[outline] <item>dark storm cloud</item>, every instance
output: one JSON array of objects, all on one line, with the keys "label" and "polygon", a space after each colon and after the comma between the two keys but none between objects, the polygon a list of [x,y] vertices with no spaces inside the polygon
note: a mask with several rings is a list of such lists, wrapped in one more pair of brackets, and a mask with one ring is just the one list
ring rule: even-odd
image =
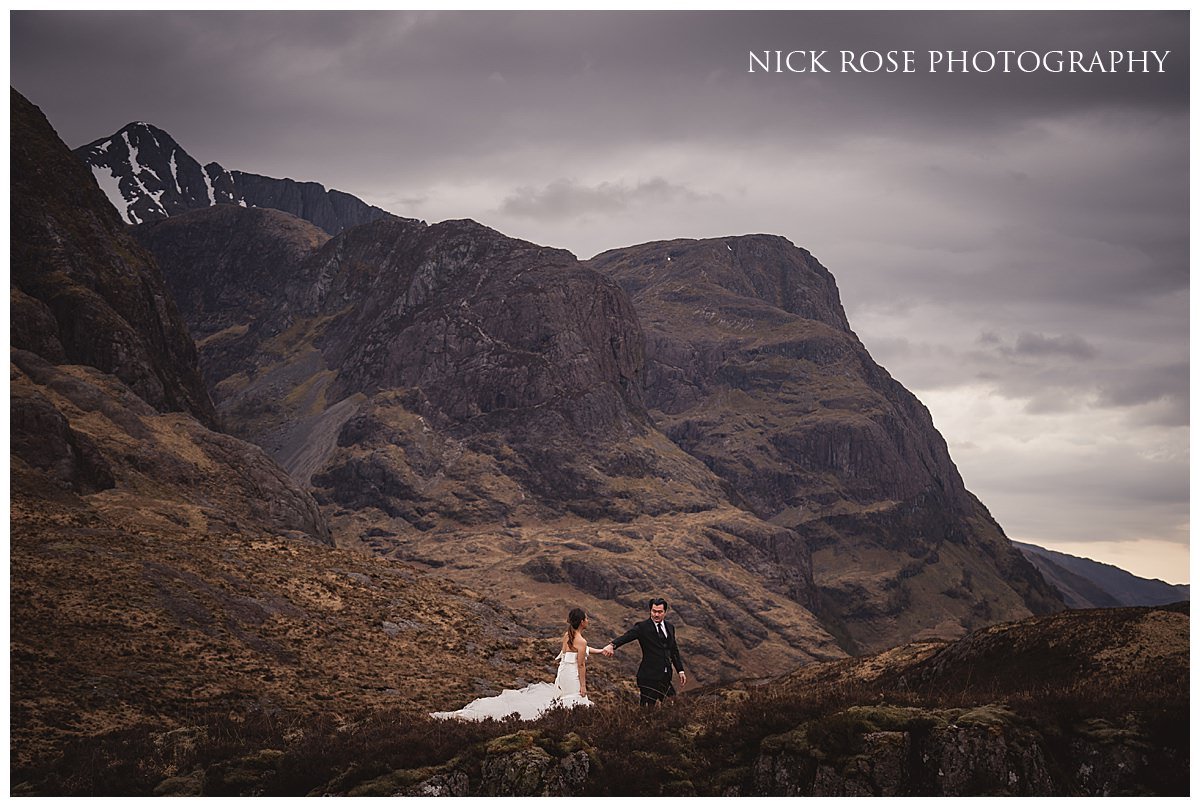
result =
[{"label": "dark storm cloud", "polygon": [[992,355],[977,351],[965,354],[964,360],[989,368],[980,374],[1002,386],[1001,394],[1030,400],[1031,412],[1070,411],[1072,400],[1086,399],[1088,405],[1101,408],[1126,409],[1159,402],[1164,403],[1151,419],[1158,425],[1183,426],[1188,424],[1189,386],[1189,368],[1186,362],[1144,361],[1132,364],[1126,361],[1107,362],[1098,348],[1075,334],[1051,335],[1022,332],[1011,347],[993,333],[980,334],[978,343],[993,349]]},{"label": "dark storm cloud", "polygon": [[1189,397],[1189,367],[1185,362],[1163,365],[1140,366],[1126,369],[1120,376],[1109,380],[1101,388],[1099,405],[1117,407],[1129,407],[1161,400],[1168,400],[1182,404],[1180,408],[1186,414]]},{"label": "dark storm cloud", "polygon": [[[73,79],[72,105],[54,109],[59,127],[72,145],[94,138],[96,117],[111,114],[114,98],[156,107],[190,122],[237,112],[269,138],[300,124],[311,131],[314,102],[355,117],[341,122],[406,123],[404,142],[420,146],[449,135],[452,144],[472,141],[482,126],[495,138],[526,136],[546,124],[543,136],[566,136],[587,145],[659,136],[748,141],[802,133],[816,143],[863,129],[900,135],[920,129],[926,136],[957,137],[966,129],[1017,128],[1030,118],[1104,106],[1183,110],[1187,95],[1187,13],[1135,14],[1115,13],[690,13],[632,12],[286,13],[16,12],[12,15],[13,80],[35,99],[47,88]],[[1170,49],[1168,75],[1086,75],[819,75],[814,81],[792,74],[747,74],[750,51],[805,49],[1059,49]],[[323,136],[319,132],[293,133],[301,142]],[[316,125],[318,131],[339,122],[333,117]],[[474,127],[426,126],[437,121]],[[151,90],[134,101],[129,90]]]},{"label": "dark storm cloud", "polygon": [[[1105,355],[1104,351],[1079,337],[1022,333],[1011,343],[992,332],[984,332],[971,349],[963,350],[900,339],[882,342],[873,353],[886,364],[912,369],[910,382],[923,389],[948,389],[969,381],[986,384],[1002,397],[1025,402],[1025,410],[1032,415],[1106,409],[1128,412],[1129,424],[1178,427],[1189,425],[1189,375],[1187,362],[1173,360],[1173,351],[1148,351],[1139,357]],[[1151,412],[1140,411],[1146,404],[1155,404]]]},{"label": "dark storm cloud", "polygon": [[1018,335],[1013,351],[1017,355],[1037,356],[1054,355],[1061,355],[1081,360],[1087,360],[1095,358],[1097,354],[1096,348],[1080,337],[1072,334],[1057,336],[1050,336],[1034,333],[1024,332]]},{"label": "dark storm cloud", "polygon": [[552,219],[584,215],[609,213],[644,204],[662,204],[700,199],[703,195],[657,177],[631,187],[621,183],[604,183],[594,186],[584,186],[567,179],[556,180],[543,188],[522,187],[500,204],[500,212],[519,216]]}]

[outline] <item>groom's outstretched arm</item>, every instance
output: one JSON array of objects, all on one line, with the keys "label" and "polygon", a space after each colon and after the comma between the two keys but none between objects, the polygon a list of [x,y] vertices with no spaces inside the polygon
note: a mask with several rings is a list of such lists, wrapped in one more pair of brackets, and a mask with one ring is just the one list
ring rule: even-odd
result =
[{"label": "groom's outstretched arm", "polygon": [[612,641],[611,645],[614,649],[633,641],[638,638],[638,628],[636,625],[620,637]]}]

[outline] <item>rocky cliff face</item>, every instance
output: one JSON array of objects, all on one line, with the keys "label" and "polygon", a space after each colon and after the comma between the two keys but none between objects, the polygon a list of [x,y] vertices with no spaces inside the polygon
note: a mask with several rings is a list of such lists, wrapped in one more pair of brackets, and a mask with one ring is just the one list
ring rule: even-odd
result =
[{"label": "rocky cliff face", "polygon": [[124,220],[134,224],[160,220],[190,210],[225,204],[285,211],[311,222],[330,234],[389,215],[384,211],[343,192],[326,189],[318,183],[279,179],[238,171],[229,171],[214,161],[202,166],[165,131],[146,122],[133,122],[112,135],[92,142],[75,150],[75,155],[91,168],[97,183]]},{"label": "rocky cliff face", "polygon": [[[374,550],[429,562],[471,578],[485,565],[536,584],[573,587],[598,614],[613,619],[663,589],[681,603],[681,617],[718,636],[729,655],[717,669],[748,669],[747,649],[776,645],[754,664],[792,655],[796,641],[813,643],[816,657],[829,652],[830,640],[805,614],[816,612],[844,649],[860,652],[920,636],[952,636],[996,620],[1062,608],[1061,598],[1010,544],[982,505],[967,492],[926,409],[873,362],[848,326],[832,276],[812,256],[773,236],[659,243],[605,253],[582,267],[567,253],[516,241],[472,222],[423,223],[383,220],[348,231],[295,260],[306,244],[274,231],[261,235],[293,244],[272,252],[239,235],[214,272],[201,256],[224,231],[277,230],[232,209],[223,221],[194,214],[138,230],[187,300],[197,299],[191,277],[246,301],[227,322],[210,323],[200,308],[186,314],[203,344],[214,397],[236,433],[260,444],[314,489],[340,527]],[[727,615],[695,594],[699,584],[728,601],[731,591],[752,591]],[[275,276],[275,305],[261,310],[246,282]],[[763,618],[782,601],[788,613],[781,619]]]},{"label": "rocky cliff face", "polygon": [[[761,521],[733,505],[721,480],[651,426],[643,403],[644,339],[628,298],[615,283],[579,265],[570,254],[506,237],[471,221],[453,221],[431,226],[389,219],[347,230],[296,262],[264,262],[265,249],[225,250],[219,266],[197,257],[226,233],[263,227],[248,211],[230,209],[234,226],[197,212],[138,229],[138,237],[156,253],[183,299],[200,299],[220,288],[247,302],[227,321],[212,323],[201,309],[187,313],[200,340],[202,357],[221,415],[236,433],[264,447],[298,478],[309,482],[345,543],[428,564],[553,626],[566,608],[580,603],[613,636],[658,593],[677,605],[676,618],[697,631],[695,642],[722,650],[698,658],[693,668],[710,678],[841,654],[834,641],[816,622],[806,546],[790,531]],[[259,311],[243,284],[268,275],[275,277],[274,307]]]},{"label": "rocky cliff face", "polygon": [[820,614],[851,650],[880,649],[917,636],[951,636],[992,621],[1062,608],[1060,597],[1012,546],[982,505],[967,491],[925,407],[872,360],[847,323],[832,275],[807,252],[776,236],[752,236],[659,242],[601,253],[588,264],[616,279],[630,293],[647,338],[646,399],[653,421],[673,441],[720,476],[754,515],[799,533],[814,550],[814,578],[820,590]]},{"label": "rocky cliff face", "polygon": [[[622,472],[586,466],[571,455],[609,452],[617,440],[648,435],[641,397],[641,341],[636,318],[619,288],[594,273],[578,269],[570,254],[510,239],[470,221],[433,225],[385,219],[348,232],[294,260],[305,246],[271,218],[229,208],[219,218],[208,210],[137,230],[137,235],[162,261],[208,357],[234,349],[250,357],[242,363],[209,362],[210,383],[231,423],[285,458],[313,445],[312,432],[322,424],[302,422],[305,415],[326,415],[341,404],[337,442],[325,446],[327,454],[366,445],[374,457],[388,445],[405,446],[403,415],[415,416],[427,431],[490,450],[476,435],[497,432],[522,446],[498,472],[524,480],[532,509],[544,515],[595,510],[628,516],[633,507],[592,494]],[[345,486],[346,495],[367,496],[383,511],[412,507],[411,495],[389,493],[382,487]],[[412,457],[400,456],[396,470],[433,476],[437,462],[413,445]],[[218,293],[235,305],[215,321],[197,304]],[[720,501],[720,489],[700,470],[696,504]],[[671,460],[699,468],[681,451],[666,460],[643,448],[640,466]],[[230,232],[237,233],[216,262],[204,257],[207,248]],[[498,491],[488,496],[495,508],[520,508],[522,499]],[[640,465],[636,443],[622,449],[629,464]],[[272,288],[269,306],[257,286]],[[687,481],[688,468],[673,469]],[[355,466],[364,458],[341,457]]]},{"label": "rocky cliff face", "polygon": [[201,381],[195,350],[154,260],[132,240],[36,107],[12,91],[14,239],[13,259],[12,444],[14,475],[30,495],[63,491],[97,495],[107,502],[123,499],[127,508],[159,499],[164,519],[236,531],[244,517],[263,529],[328,543],[328,528],[313,500],[256,447],[210,430],[216,414]]},{"label": "rocky cliff face", "polygon": [[[288,275],[310,253],[330,239],[319,227],[289,214],[269,209],[245,209],[220,204],[147,224],[135,230],[136,238],[150,250],[161,264],[172,267],[166,278],[169,291],[187,317],[188,326],[198,346],[201,370],[206,379],[225,379],[241,370],[262,338],[263,317],[280,303],[280,294],[293,293],[297,285]],[[304,301],[292,298],[289,302],[292,307],[302,306]],[[245,255],[255,255],[254,261],[243,261]],[[246,338],[253,325],[255,334]]]},{"label": "rocky cliff face", "polygon": [[131,239],[85,168],[74,159],[39,110],[13,89],[11,93],[11,172],[12,225],[10,309],[12,346],[36,353],[49,361],[86,364],[117,376],[150,405],[161,411],[184,411],[211,425],[214,411],[197,368],[195,347],[151,257]]}]

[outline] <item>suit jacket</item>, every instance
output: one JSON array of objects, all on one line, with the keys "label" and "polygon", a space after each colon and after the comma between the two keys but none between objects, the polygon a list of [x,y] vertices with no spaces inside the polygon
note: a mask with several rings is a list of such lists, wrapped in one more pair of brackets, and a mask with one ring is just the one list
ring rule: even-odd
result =
[{"label": "suit jacket", "polygon": [[663,623],[667,633],[667,639],[663,640],[651,618],[638,623],[626,633],[612,642],[614,649],[635,640],[639,642],[642,653],[642,660],[637,673],[637,681],[660,681],[671,678],[671,665],[680,672],[684,670],[676,640],[674,627],[664,619]]}]

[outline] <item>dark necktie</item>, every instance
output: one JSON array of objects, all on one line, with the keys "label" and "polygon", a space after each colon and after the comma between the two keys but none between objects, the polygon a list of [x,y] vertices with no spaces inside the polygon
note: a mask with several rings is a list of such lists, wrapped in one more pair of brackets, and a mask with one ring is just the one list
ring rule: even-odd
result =
[{"label": "dark necktie", "polygon": [[665,641],[667,641],[667,637],[664,623],[659,622],[661,623],[657,623],[658,631],[661,638]]}]

